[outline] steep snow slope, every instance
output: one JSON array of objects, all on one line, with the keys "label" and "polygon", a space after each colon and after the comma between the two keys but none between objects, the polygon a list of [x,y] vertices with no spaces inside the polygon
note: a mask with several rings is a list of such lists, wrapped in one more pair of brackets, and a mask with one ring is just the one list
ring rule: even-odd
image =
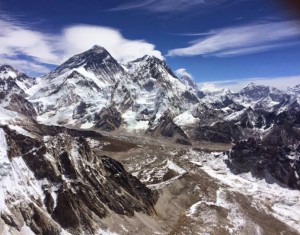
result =
[{"label": "steep snow slope", "polygon": [[[160,118],[166,114],[171,112],[173,116],[176,116],[182,112],[189,109],[196,103],[198,103],[197,90],[181,82],[173,73],[163,60],[162,62],[161,60],[152,56],[146,56],[131,62],[126,65],[127,71],[132,77],[134,82],[140,85],[140,89],[138,91],[135,107],[128,112],[134,111],[136,114],[135,120],[148,121],[153,120],[151,124],[154,125],[158,122]],[[129,115],[125,113],[125,122],[130,123],[130,120],[126,121],[126,119]]]},{"label": "steep snow slope", "polygon": [[[55,70],[44,77],[38,79],[38,84],[34,86],[27,92],[31,94],[29,99],[36,107],[40,115],[39,120],[43,122],[54,124],[65,124],[72,125],[93,122],[96,114],[103,108],[108,107],[113,103],[122,106],[125,102],[124,97],[127,93],[130,99],[129,91],[118,91],[123,88],[124,84],[129,83],[128,78],[123,69],[110,55],[104,48],[94,46],[93,48],[81,54],[75,56],[71,58]],[[121,93],[121,97],[114,97],[117,92]],[[80,109],[84,106],[84,109]]]}]

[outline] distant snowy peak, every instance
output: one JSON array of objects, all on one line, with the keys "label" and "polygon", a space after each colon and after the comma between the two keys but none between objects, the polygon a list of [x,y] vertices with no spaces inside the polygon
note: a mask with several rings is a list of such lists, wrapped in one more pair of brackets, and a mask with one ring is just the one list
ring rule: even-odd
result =
[{"label": "distant snowy peak", "polygon": [[17,90],[21,90],[25,91],[31,87],[35,83],[35,79],[29,77],[25,74],[20,72],[9,65],[3,65],[1,66],[0,67],[0,76],[1,90],[4,91],[8,91],[12,89]]},{"label": "distant snowy peak", "polygon": [[182,83],[193,88],[197,88],[197,86],[195,82],[193,81],[192,77],[187,74],[185,74],[181,76],[180,75],[179,79]]},{"label": "distant snowy peak", "polygon": [[178,77],[181,82],[187,86],[189,86],[195,89],[196,87],[197,89],[197,85],[194,81],[191,74],[190,74],[185,70],[187,69],[181,68],[175,71],[175,75]]},{"label": "distant snowy peak", "polygon": [[288,88],[287,92],[290,94],[299,95],[300,95],[300,84],[298,85],[296,85],[296,86],[292,88]]},{"label": "distant snowy peak", "polygon": [[9,65],[3,65],[1,66],[0,67],[0,79],[8,79],[10,78],[14,79],[21,75],[21,73],[19,72],[11,66]]},{"label": "distant snowy peak", "polygon": [[45,77],[51,79],[69,72],[70,71],[78,69],[88,73],[92,73],[96,75],[101,78],[110,80],[113,79],[120,78],[125,72],[123,68],[110,54],[105,48],[96,45],[88,50],[80,54],[78,54],[72,57],[65,62]]},{"label": "distant snowy peak", "polygon": [[240,91],[240,94],[245,96],[248,98],[255,100],[260,100],[260,99],[268,97],[271,94],[275,95],[279,95],[283,93],[282,92],[276,88],[269,86],[260,85],[256,85],[256,84],[252,82]]}]

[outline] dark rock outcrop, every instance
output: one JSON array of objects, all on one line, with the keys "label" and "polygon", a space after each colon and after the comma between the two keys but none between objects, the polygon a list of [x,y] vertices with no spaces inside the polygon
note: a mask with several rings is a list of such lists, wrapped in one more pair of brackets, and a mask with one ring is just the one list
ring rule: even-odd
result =
[{"label": "dark rock outcrop", "polygon": [[295,189],[300,189],[300,152],[295,148],[283,147],[271,145],[265,145],[260,141],[253,138],[249,138],[248,140],[240,141],[234,146],[229,154],[229,158],[227,162],[228,165],[233,172],[237,174],[251,172],[254,176],[268,179],[270,175],[279,182],[288,186]]},{"label": "dark rock outcrop", "polygon": [[88,50],[83,53],[75,55],[58,67],[53,71],[46,76],[50,78],[53,78],[60,74],[64,73],[66,70],[70,70],[82,66],[88,71],[92,71],[96,74],[102,77],[107,77],[115,75],[124,73],[124,69],[122,67],[110,54],[105,48],[96,45],[89,50]]},{"label": "dark rock outcrop", "polygon": [[173,122],[172,118],[167,114],[160,118],[158,124],[154,127],[156,128],[148,130],[149,133],[154,136],[161,136],[174,139],[177,143],[186,145],[190,145],[189,140],[188,142],[188,137],[184,131],[177,125]]},{"label": "dark rock outcrop", "polygon": [[240,127],[229,122],[219,122],[211,126],[202,126],[200,125],[195,128],[193,133],[193,137],[195,140],[202,141],[208,141],[216,143],[231,143],[238,140],[242,137],[242,132]]},{"label": "dark rock outcrop", "polygon": [[95,123],[96,121],[95,127],[105,131],[112,131],[120,127],[122,123],[122,118],[121,113],[117,111],[114,107],[111,107],[107,108],[103,108],[95,117]]},{"label": "dark rock outcrop", "polygon": [[23,115],[32,119],[35,119],[37,115],[37,114],[33,106],[28,100],[24,98],[24,96],[15,93],[10,96],[10,101],[7,107],[5,107],[9,110],[17,112]]}]

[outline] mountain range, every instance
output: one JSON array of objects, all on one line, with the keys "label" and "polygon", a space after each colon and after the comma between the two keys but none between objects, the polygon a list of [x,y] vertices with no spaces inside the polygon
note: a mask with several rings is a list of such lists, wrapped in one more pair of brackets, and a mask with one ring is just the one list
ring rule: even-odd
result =
[{"label": "mountain range", "polygon": [[[32,78],[8,65],[0,66],[0,184],[0,202],[2,234],[100,234],[109,229],[113,219],[135,218],[135,224],[143,224],[142,214],[151,217],[157,216],[156,206],[160,201],[160,193],[148,185],[158,184],[150,174],[151,181],[143,181],[142,171],[138,172],[118,162],[120,153],[135,149],[142,145],[163,145],[203,152],[223,152],[225,165],[235,175],[250,173],[255,178],[275,181],[281,186],[300,191],[300,84],[285,91],[269,86],[258,85],[251,83],[240,91],[201,89],[187,74],[178,78],[165,62],[153,56],[145,56],[125,64],[119,64],[104,47],[95,46],[89,50],[74,56],[44,76]],[[162,168],[171,170],[164,173],[163,183],[173,178],[180,177],[186,173],[171,162],[162,163]],[[150,226],[143,232],[151,234]],[[162,227],[158,231],[171,231]],[[286,230],[293,234],[294,230]],[[151,164],[151,158],[146,160]]]}]

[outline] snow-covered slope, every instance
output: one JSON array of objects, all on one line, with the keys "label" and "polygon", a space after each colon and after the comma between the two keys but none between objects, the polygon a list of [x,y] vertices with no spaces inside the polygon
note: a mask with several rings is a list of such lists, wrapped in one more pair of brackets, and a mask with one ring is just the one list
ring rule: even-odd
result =
[{"label": "snow-covered slope", "polygon": [[[155,125],[161,117],[171,112],[173,116],[176,116],[192,107],[196,103],[199,101],[197,95],[197,90],[184,83],[177,78],[166,64],[165,62],[152,56],[146,56],[137,60],[130,62],[126,65],[127,71],[131,76],[136,84],[139,84],[139,88],[137,91],[135,103],[137,104],[129,112],[133,111],[137,114],[135,120],[140,120],[147,121],[152,120],[151,125]],[[126,118],[128,115],[124,114]]]},{"label": "snow-covered slope", "polygon": [[37,84],[26,92],[31,95],[29,99],[36,107],[39,114],[39,121],[50,124],[61,124],[88,127],[94,127],[97,121],[97,117],[105,109],[113,107],[121,114],[123,122],[122,127],[128,130],[141,130],[145,131],[150,127],[158,123],[159,118],[163,116],[166,112],[174,115],[178,115],[182,112],[187,110],[198,102],[197,89],[181,82],[172,72],[164,62],[154,57],[147,56],[122,66],[103,48],[95,45],[93,48],[81,54],[74,56],[56,69],[45,76],[37,79]]},{"label": "snow-covered slope", "polygon": [[[81,54],[75,56],[71,58],[52,72],[45,76],[37,79],[37,84],[27,91],[31,95],[29,99],[36,107],[40,115],[38,120],[50,124],[60,124],[77,125],[91,123],[92,126],[96,114],[106,107],[108,107],[113,103],[120,105],[125,104],[124,97],[127,93],[130,99],[129,91],[125,92],[126,87],[130,83],[127,75],[121,66],[111,56],[104,48],[94,46],[93,48]],[[115,97],[116,93],[121,93],[121,97]],[[79,111],[81,115],[77,115]]]}]

